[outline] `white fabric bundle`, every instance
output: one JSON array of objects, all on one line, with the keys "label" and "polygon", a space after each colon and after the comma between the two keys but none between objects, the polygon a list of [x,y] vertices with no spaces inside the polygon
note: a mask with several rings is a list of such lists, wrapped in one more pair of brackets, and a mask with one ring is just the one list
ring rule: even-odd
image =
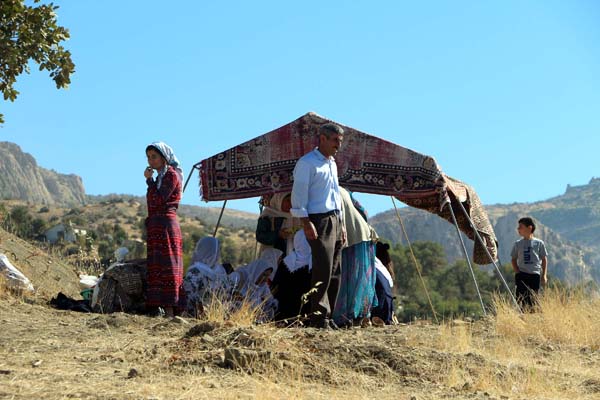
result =
[{"label": "white fabric bundle", "polygon": [[11,263],[6,255],[0,253],[0,273],[6,278],[9,288],[14,289],[23,290],[33,292],[34,288],[29,279]]}]

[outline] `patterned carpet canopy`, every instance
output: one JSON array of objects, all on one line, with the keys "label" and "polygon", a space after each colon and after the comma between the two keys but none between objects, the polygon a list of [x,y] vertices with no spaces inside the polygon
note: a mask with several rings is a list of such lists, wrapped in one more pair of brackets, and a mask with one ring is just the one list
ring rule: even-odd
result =
[{"label": "patterned carpet canopy", "polygon": [[[458,202],[462,202],[486,244],[493,258],[497,257],[496,238],[486,213],[475,191],[469,186],[455,179],[446,176],[433,158],[419,153],[320,116],[311,112],[279,128],[201,161],[200,168],[200,197],[206,201],[229,200],[262,196],[266,194],[291,191],[293,183],[293,171],[296,161],[302,156],[316,147],[318,143],[318,129],[323,123],[333,122],[343,127],[345,132],[342,146],[336,157],[340,184],[351,191],[392,196],[411,206],[426,210],[450,221],[451,217],[447,204],[451,204],[461,229],[470,239],[474,239],[474,233]],[[487,264],[491,262],[483,247],[475,240],[474,261],[479,264]]]}]

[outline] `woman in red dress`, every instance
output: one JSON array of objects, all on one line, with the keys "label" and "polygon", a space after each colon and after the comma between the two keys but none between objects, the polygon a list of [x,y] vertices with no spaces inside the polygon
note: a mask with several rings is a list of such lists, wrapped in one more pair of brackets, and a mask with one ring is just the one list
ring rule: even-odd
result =
[{"label": "woman in red dress", "polygon": [[[147,200],[148,216],[146,220],[147,242],[147,279],[146,308],[150,311],[162,308],[167,316],[172,316],[179,310],[181,288],[183,276],[182,247],[182,236],[176,213],[181,199],[183,176],[179,163],[171,148],[163,142],[155,142],[146,147],[146,153],[149,165],[144,172],[147,185]],[[157,177],[153,178],[154,171],[158,172]]]}]

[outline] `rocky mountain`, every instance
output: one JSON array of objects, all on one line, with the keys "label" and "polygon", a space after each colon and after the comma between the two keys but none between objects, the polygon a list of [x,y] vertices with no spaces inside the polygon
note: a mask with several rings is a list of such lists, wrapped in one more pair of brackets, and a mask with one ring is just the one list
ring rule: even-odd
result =
[{"label": "rocky mountain", "polygon": [[0,142],[0,199],[16,199],[23,200],[37,204],[53,205],[57,204],[64,205],[76,205],[85,203],[85,192],[82,180],[79,176],[73,174],[67,175],[40,167],[33,156],[22,151],[18,145],[8,142]]},{"label": "rocky mountain", "polygon": [[[19,200],[38,205],[49,205],[73,207],[88,204],[95,204],[118,199],[127,199],[145,204],[145,197],[122,194],[92,195],[86,195],[82,179],[78,176],[73,174],[65,175],[39,166],[33,156],[25,152],[16,144],[9,142],[0,142],[0,200]],[[236,228],[248,227],[255,228],[257,214],[230,209],[226,209],[222,216],[221,225]],[[209,225],[214,225],[218,219],[221,209],[216,207],[202,207],[182,204],[179,211],[180,215],[201,219]]]},{"label": "rocky mountain", "polygon": [[[600,283],[600,179],[594,177],[587,185],[577,186],[568,186],[564,194],[547,200],[533,203],[515,203],[507,205],[492,205],[486,207],[499,242],[499,256],[502,263],[510,263],[510,252],[514,241],[518,240],[516,229],[518,219],[523,216],[531,216],[539,223],[535,234],[546,242],[550,255],[549,259],[550,271],[552,275],[572,284],[585,280],[593,279]],[[403,207],[400,211],[411,241],[434,241],[443,245],[450,261],[464,257],[454,227],[441,218],[423,211]],[[394,243],[405,242],[394,210],[390,210],[373,217],[370,221],[382,237]],[[469,252],[472,252],[472,241],[466,240]]]},{"label": "rocky mountain", "polygon": [[[486,207],[499,241],[499,255],[502,263],[509,263],[512,244],[518,239],[516,228],[518,218],[527,215],[534,217],[538,222],[537,236],[546,241],[550,254],[550,271],[554,276],[573,284],[583,280],[594,279],[600,283],[600,178],[593,178],[587,185],[575,186],[568,185],[564,194],[540,202],[530,203],[497,204]],[[65,175],[39,167],[32,156],[22,151],[18,145],[8,142],[0,142],[0,199],[16,199],[39,205],[52,205],[72,207],[88,204],[128,200],[145,204],[144,197],[125,195],[86,196],[81,178],[75,175]],[[403,207],[400,211],[411,241],[433,241],[443,244],[450,262],[464,257],[454,227],[444,220],[423,211]],[[381,237],[395,243],[404,241],[394,210],[373,216],[370,221]],[[199,221],[209,230],[213,230],[221,208],[181,205],[179,215]],[[239,229],[246,228],[251,230],[255,228],[257,215],[227,208],[221,222],[222,226]],[[472,241],[466,240],[470,253],[472,250]]]}]

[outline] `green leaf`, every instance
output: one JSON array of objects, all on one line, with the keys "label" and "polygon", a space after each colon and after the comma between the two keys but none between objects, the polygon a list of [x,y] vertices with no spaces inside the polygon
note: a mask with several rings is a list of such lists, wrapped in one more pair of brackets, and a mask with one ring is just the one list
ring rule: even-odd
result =
[{"label": "green leaf", "polygon": [[[5,100],[15,101],[19,93],[13,86],[17,77],[24,72],[29,73],[28,62],[33,61],[39,64],[39,70],[48,70],[58,89],[69,87],[71,74],[75,72],[75,65],[71,58],[71,53],[60,44],[71,36],[66,28],[58,25],[56,11],[59,7],[51,3],[46,5],[26,6],[24,0],[1,0],[0,6],[0,57],[3,61],[0,65],[0,90]],[[0,114],[0,125],[5,121]],[[41,0],[34,0],[32,4],[38,4]]]}]

